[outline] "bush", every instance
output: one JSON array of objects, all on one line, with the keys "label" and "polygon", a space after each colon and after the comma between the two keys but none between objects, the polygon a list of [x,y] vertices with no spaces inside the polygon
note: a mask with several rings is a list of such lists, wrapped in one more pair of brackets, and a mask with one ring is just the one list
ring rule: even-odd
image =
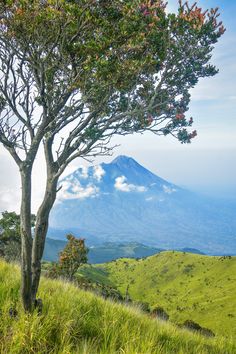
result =
[{"label": "bush", "polygon": [[168,321],[167,320],[169,319],[169,315],[167,313],[162,307],[158,306],[156,307],[151,311],[151,315],[152,317],[156,317],[162,320]]},{"label": "bush", "polygon": [[195,331],[200,333],[205,336],[210,337],[214,337],[215,335],[212,330],[211,330],[207,328],[202,327],[197,323],[191,320],[186,320],[182,325],[181,327],[183,327],[192,331]]}]

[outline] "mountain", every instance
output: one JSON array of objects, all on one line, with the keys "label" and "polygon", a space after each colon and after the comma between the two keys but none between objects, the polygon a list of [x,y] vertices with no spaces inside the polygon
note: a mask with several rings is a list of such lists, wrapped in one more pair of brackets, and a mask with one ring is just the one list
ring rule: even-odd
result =
[{"label": "mountain", "polygon": [[[100,263],[109,262],[116,259],[124,257],[135,258],[141,258],[156,254],[164,250],[144,245],[140,243],[134,242],[119,244],[108,242],[102,245],[92,246],[89,248],[88,257],[88,263]],[[46,239],[45,248],[43,256],[43,261],[58,261],[58,255],[64,248],[67,242],[67,241],[52,239],[47,237]]]},{"label": "mountain", "polygon": [[63,250],[67,243],[67,241],[65,241],[54,239],[47,237],[46,239],[44,251],[43,256],[43,260],[46,261],[58,261],[58,257],[59,253]]},{"label": "mountain", "polygon": [[[108,262],[121,258],[142,258],[150,256],[166,250],[153,247],[149,246],[136,242],[120,243],[116,243],[108,242],[101,245],[91,246],[88,253],[88,263],[93,264],[103,263]],[[50,261],[57,262],[59,253],[63,250],[67,243],[67,241],[58,240],[47,237],[46,240],[43,258],[44,261]],[[183,252],[203,255],[204,253],[196,249],[188,248],[178,249]]]},{"label": "mountain", "polygon": [[138,260],[127,258],[108,263],[96,265],[85,265],[79,270],[80,274],[91,280],[97,279],[105,284],[109,283],[120,291],[124,297],[128,289],[129,297],[134,301],[140,301],[149,304],[150,308],[154,308],[160,306],[166,310],[172,322],[181,323],[190,319],[204,327],[211,329],[216,335],[220,335],[236,338],[236,257],[221,257],[205,256],[181,252],[171,251],[163,252],[147,258]]},{"label": "mountain", "polygon": [[63,179],[60,183],[62,187],[51,215],[49,237],[60,239],[65,237],[65,233],[71,232],[80,237],[85,237],[88,245],[97,245],[107,242],[137,242],[159,248],[170,249],[191,248],[200,249],[203,253],[214,254],[236,254],[236,220],[235,216],[236,204],[206,198],[179,187],[157,176],[139,164],[132,157],[119,156],[110,163],[103,163],[97,166],[81,167],[73,173]]},{"label": "mountain", "polygon": [[158,253],[163,250],[154,247],[146,246],[142,244],[135,242],[129,242],[131,243],[122,244],[106,243],[100,246],[90,247],[88,255],[88,259],[89,263],[103,263],[118,259],[119,258],[141,258],[149,256]]}]

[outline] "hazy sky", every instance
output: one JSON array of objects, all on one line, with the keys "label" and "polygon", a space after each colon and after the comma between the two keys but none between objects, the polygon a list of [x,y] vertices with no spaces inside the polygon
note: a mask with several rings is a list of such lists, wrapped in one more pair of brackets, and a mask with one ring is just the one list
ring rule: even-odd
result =
[{"label": "hazy sky", "polygon": [[[121,144],[114,152],[114,156],[95,160],[95,164],[102,161],[109,162],[116,156],[122,154],[132,156],[140,163],[158,175],[172,182],[190,189],[212,194],[216,194],[236,197],[236,27],[235,22],[236,0],[202,0],[197,2],[204,8],[220,6],[221,12],[221,17],[227,30],[215,49],[212,61],[220,70],[219,74],[214,77],[201,80],[197,86],[192,92],[192,100],[190,105],[189,116],[193,116],[194,120],[193,129],[197,129],[198,135],[191,144],[183,145],[169,137],[158,137],[151,134],[137,135],[122,137],[116,137],[112,142],[116,144]],[[20,186],[18,172],[11,158],[0,145],[0,210],[19,210]],[[43,185],[44,167],[39,157],[34,170],[34,206],[39,203],[42,193]],[[66,171],[68,173],[85,162],[78,160]],[[169,0],[169,9],[173,10],[178,0]]]}]

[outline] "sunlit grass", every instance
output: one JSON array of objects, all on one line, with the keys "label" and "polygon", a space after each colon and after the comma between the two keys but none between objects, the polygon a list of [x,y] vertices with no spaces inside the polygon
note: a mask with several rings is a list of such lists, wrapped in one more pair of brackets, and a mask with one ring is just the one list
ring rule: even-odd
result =
[{"label": "sunlit grass", "polygon": [[97,272],[102,282],[101,273],[106,282],[109,282],[120,291],[124,296],[128,285],[129,296],[135,301],[148,302],[151,308],[157,306],[161,306],[166,310],[170,317],[170,321],[177,324],[181,324],[186,320],[192,320],[198,323],[203,327],[209,328],[217,335],[223,335],[229,338],[234,337],[236,340],[236,257],[213,257],[173,251],[167,251],[141,260],[129,259],[125,258],[121,259],[101,265],[85,266],[82,272],[88,278],[95,279]]},{"label": "sunlit grass", "polygon": [[[21,353],[59,353],[72,354],[76,353],[91,354],[109,354],[118,353],[122,354],[177,353],[185,354],[190,353],[202,354],[215,353],[234,353],[236,349],[233,344],[221,338],[208,339],[177,328],[170,324],[154,320],[141,313],[138,308],[130,307],[104,300],[90,293],[78,289],[71,284],[60,281],[54,281],[46,279],[42,279],[39,296],[43,299],[44,306],[42,316],[35,313],[31,315],[25,315],[18,300],[19,295],[20,277],[18,267],[0,261],[0,306],[1,310],[0,333],[0,353],[8,354]],[[16,305],[18,312],[17,318],[11,318],[8,312],[10,307]]]}]

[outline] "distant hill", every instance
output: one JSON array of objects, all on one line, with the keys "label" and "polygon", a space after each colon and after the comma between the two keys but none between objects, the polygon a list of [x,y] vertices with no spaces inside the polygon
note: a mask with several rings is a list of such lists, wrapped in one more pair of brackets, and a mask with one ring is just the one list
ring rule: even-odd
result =
[{"label": "distant hill", "polygon": [[84,266],[80,273],[87,278],[93,280],[97,279],[105,284],[109,284],[117,288],[124,296],[128,290],[129,295],[132,300],[150,303],[149,304],[151,308],[158,306],[163,307],[170,316],[170,320],[176,323],[179,323],[190,319],[200,324],[201,326],[209,328],[219,335],[223,335],[236,338],[236,257],[215,257],[172,251],[168,251],[143,259],[138,260],[132,259],[122,259],[101,265],[88,265]]},{"label": "distant hill", "polygon": [[54,239],[51,239],[47,237],[46,239],[44,252],[43,255],[43,260],[48,261],[58,261],[58,256],[59,254],[64,248],[67,243],[67,241],[58,240]]},{"label": "distant hill", "polygon": [[[0,288],[1,292],[0,301],[1,314],[0,331],[0,353],[19,354],[26,353],[62,353],[111,354],[120,353],[129,354],[133,353],[146,354],[157,354],[164,353],[173,354],[177,353],[192,354],[231,354],[235,353],[236,345],[221,337],[207,338],[176,327],[170,323],[151,318],[136,308],[105,300],[95,294],[82,290],[70,283],[43,278],[40,285],[40,295],[44,303],[42,315],[35,314],[30,316],[22,311],[22,306],[19,299],[20,268],[15,265],[7,264],[0,259]],[[9,317],[9,309],[13,303],[17,312],[17,318]]]},{"label": "distant hill", "polygon": [[[154,247],[146,246],[142,244],[135,242],[130,243],[121,244],[111,243],[106,243],[102,245],[95,246],[89,247],[88,260],[89,263],[102,263],[111,261],[121,257],[138,258],[146,257],[157,253],[163,250]],[[46,261],[57,261],[59,252],[65,247],[67,241],[64,241],[47,238],[46,241],[44,253],[43,258]]]},{"label": "distant hill", "polygon": [[149,256],[160,252],[162,249],[146,246],[142,244],[133,242],[133,243],[122,244],[106,243],[104,245],[90,248],[89,250],[88,259],[90,263],[101,263],[108,262],[114,260],[118,258],[126,257],[133,258],[140,258]]},{"label": "distant hill", "polygon": [[207,254],[236,254],[236,203],[219,201],[203,197],[179,187],[157,176],[142,166],[132,158],[124,156],[119,156],[110,163],[105,163],[87,168],[83,167],[66,177],[61,182],[62,188],[58,195],[58,199],[52,211],[48,236],[51,238],[62,239],[66,232],[72,232],[76,235],[85,238],[89,246],[100,245],[106,242],[122,243],[127,242],[137,242],[157,248],[168,249],[180,249],[185,248],[198,249]]},{"label": "distant hill", "polygon": [[[116,259],[121,258],[141,258],[150,256],[158,253],[165,250],[164,249],[148,246],[137,242],[117,243],[108,242],[103,244],[89,247],[88,262],[93,264],[109,262]],[[43,260],[48,261],[57,261],[59,253],[63,250],[67,242],[61,240],[46,238],[45,251],[44,249]],[[204,253],[196,249],[183,248],[180,251],[193,253],[198,254],[204,254]]]}]

